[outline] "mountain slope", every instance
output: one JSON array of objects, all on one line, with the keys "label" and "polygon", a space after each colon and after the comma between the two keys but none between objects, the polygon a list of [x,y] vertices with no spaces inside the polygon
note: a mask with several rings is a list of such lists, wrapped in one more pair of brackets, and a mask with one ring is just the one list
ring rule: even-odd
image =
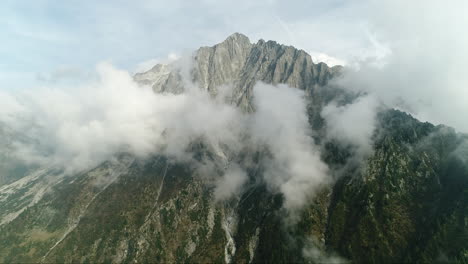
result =
[{"label": "mountain slope", "polygon": [[455,154],[458,146],[467,139],[454,133],[454,131],[445,127],[436,127],[427,123],[421,123],[404,113],[389,110],[380,116],[382,124],[379,137],[376,141],[375,154],[368,160],[366,168],[359,177],[347,176],[340,179],[334,189],[334,197],[330,209],[329,228],[327,232],[327,244],[348,258],[360,262],[431,262],[443,256],[453,261],[457,260],[463,263],[467,257],[468,234],[466,213],[468,204],[466,198],[468,182],[468,171],[465,163]]}]

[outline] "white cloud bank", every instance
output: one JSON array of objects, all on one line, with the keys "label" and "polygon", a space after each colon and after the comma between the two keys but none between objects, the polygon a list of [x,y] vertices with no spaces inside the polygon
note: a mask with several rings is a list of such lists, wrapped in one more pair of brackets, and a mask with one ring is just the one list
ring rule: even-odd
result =
[{"label": "white cloud bank", "polygon": [[254,87],[254,103],[257,111],[253,117],[252,134],[255,140],[269,146],[273,156],[266,168],[265,177],[268,183],[274,188],[278,188],[285,196],[285,207],[290,208],[300,208],[314,193],[314,189],[327,181],[328,166],[320,160],[320,154],[311,137],[312,132],[308,122],[303,91],[282,85],[276,87],[260,83]]},{"label": "white cloud bank", "polygon": [[[91,168],[108,159],[118,152],[127,152],[140,157],[155,153],[165,154],[180,161],[190,161],[193,155],[187,151],[189,144],[201,138],[215,149],[225,143],[231,153],[238,153],[244,147],[258,146],[269,148],[271,155],[266,162],[264,178],[272,190],[284,194],[286,207],[300,207],[310,196],[318,185],[327,181],[327,167],[321,160],[310,134],[303,91],[285,86],[273,86],[260,83],[254,87],[254,100],[257,110],[254,114],[241,113],[237,107],[226,103],[222,96],[213,97],[190,82],[185,82],[185,92],[181,94],[155,93],[148,87],[139,87],[128,72],[116,69],[108,63],[102,63],[97,66],[97,78],[87,84],[59,88],[54,86],[1,94],[0,123],[25,136],[28,140],[15,142],[16,156],[30,163],[49,164],[65,168],[70,174]],[[234,163],[229,165],[217,184],[215,195],[218,199],[224,199],[239,193],[240,189],[247,179],[247,173]]]},{"label": "white cloud bank", "polygon": [[468,37],[464,32],[468,26],[468,18],[465,13],[468,8],[468,2],[459,0],[447,2],[433,0],[425,1],[397,1],[368,1],[368,11],[367,16],[370,35],[376,47],[381,47],[386,52],[381,52],[382,56],[375,56],[359,63],[359,70],[349,69],[338,83],[344,87],[359,91],[364,91],[376,97],[389,106],[398,108],[409,112],[424,121],[429,121],[437,124],[441,123],[452,126],[463,132],[468,132],[468,123],[465,119],[468,115],[468,76],[465,72],[468,67]]},{"label": "white cloud bank", "polygon": [[323,108],[321,115],[325,119],[327,132],[326,138],[336,140],[342,144],[352,146],[356,148],[353,154],[357,155],[356,158],[360,159],[372,153],[373,149],[372,142],[372,138],[376,125],[376,116],[380,102],[372,96],[368,95],[359,98],[354,102],[350,104],[339,106],[334,102],[332,102]]}]

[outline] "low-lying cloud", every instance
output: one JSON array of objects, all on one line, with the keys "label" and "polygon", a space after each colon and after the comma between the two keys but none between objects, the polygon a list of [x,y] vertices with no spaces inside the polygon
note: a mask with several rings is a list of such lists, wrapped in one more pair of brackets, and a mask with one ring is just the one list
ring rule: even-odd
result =
[{"label": "low-lying cloud", "polygon": [[321,113],[322,117],[325,119],[327,135],[325,136],[330,140],[336,140],[342,144],[351,146],[355,149],[354,154],[357,155],[356,158],[360,159],[372,153],[373,149],[372,138],[376,125],[376,115],[378,111],[379,103],[377,99],[369,94],[358,98],[352,103],[340,106],[334,101],[324,107]]},{"label": "low-lying cloud", "polygon": [[[92,168],[109,159],[117,153],[126,152],[141,158],[156,153],[166,155],[182,162],[193,161],[193,154],[188,150],[191,143],[202,139],[225,163],[225,170],[216,182],[215,195],[217,199],[226,199],[238,194],[247,180],[247,174],[241,164],[231,163],[229,155],[238,155],[244,147],[268,149],[270,154],[264,160],[264,180],[271,189],[284,195],[286,208],[297,208],[302,206],[320,184],[327,182],[328,167],[321,161],[318,149],[313,142],[307,117],[304,92],[284,85],[275,86],[259,83],[254,88],[254,102],[257,112],[250,114],[244,113],[238,108],[226,102],[222,92],[216,98],[189,81],[184,80],[185,92],[180,94],[154,93],[150,87],[138,86],[128,72],[117,69],[107,63],[97,65],[97,77],[86,84],[64,87],[51,86],[1,94],[0,119],[2,125],[22,135],[28,140],[13,140],[16,157],[28,163],[62,167],[69,174]],[[230,92],[228,85],[220,91]],[[229,146],[226,151],[220,146]]]},{"label": "low-lying cloud", "polygon": [[358,62],[358,69],[348,68],[343,75],[337,82],[343,87],[357,91],[363,91],[374,96],[390,107],[397,108],[415,115],[418,119],[438,124],[444,124],[455,127],[459,131],[468,132],[468,124],[466,118],[468,111],[468,78],[465,72],[468,67],[468,39],[463,32],[468,25],[466,12],[468,5],[467,1],[457,0],[448,4],[437,0],[421,1],[411,1],[393,0],[391,1],[368,1],[366,18],[369,31],[374,42],[386,49],[381,55]]},{"label": "low-lying cloud", "polygon": [[222,177],[218,179],[216,183],[216,187],[214,193],[216,200],[223,200],[228,199],[240,193],[244,184],[248,181],[248,177],[245,171],[239,165],[234,163],[228,168],[227,168]]},{"label": "low-lying cloud", "polygon": [[111,64],[104,63],[97,66],[99,79],[89,84],[77,87],[45,87],[2,95],[1,120],[2,124],[26,136],[30,140],[25,144],[17,142],[18,156],[28,161],[37,162],[42,159],[55,165],[63,166],[71,172],[85,169],[96,165],[118,152],[127,152],[140,156],[165,149],[173,155],[179,155],[192,138],[203,135],[213,138],[222,134],[225,138],[229,137],[228,129],[233,120],[237,110],[224,104],[220,104],[201,93],[177,95],[169,94],[154,94],[151,89],[146,89],[137,85],[128,72],[115,69]]},{"label": "low-lying cloud", "polygon": [[305,96],[303,91],[285,86],[286,85],[273,86],[260,83],[254,87],[254,103],[256,107],[256,112],[253,117],[252,134],[256,141],[265,143],[270,149],[273,157],[268,161],[264,177],[273,188],[277,188],[285,195],[285,206],[289,208],[300,208],[313,193],[314,189],[327,181],[328,167],[320,158],[320,154],[312,139],[311,130],[307,118]]}]

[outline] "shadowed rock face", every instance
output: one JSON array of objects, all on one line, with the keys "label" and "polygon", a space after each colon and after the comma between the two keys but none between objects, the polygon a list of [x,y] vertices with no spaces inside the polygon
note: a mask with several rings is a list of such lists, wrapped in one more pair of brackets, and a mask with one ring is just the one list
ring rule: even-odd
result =
[{"label": "shadowed rock face", "polygon": [[[334,184],[322,187],[299,213],[293,224],[289,223],[288,213],[282,209],[283,197],[270,191],[262,181],[263,168],[258,164],[264,153],[247,151],[234,159],[240,164],[247,160],[246,170],[249,178],[244,190],[239,196],[227,201],[216,202],[214,197],[213,178],[220,175],[201,175],[191,164],[175,162],[158,155],[142,160],[123,154],[90,170],[71,177],[62,177],[61,172],[52,168],[41,168],[14,182],[0,187],[0,262],[129,262],[172,263],[189,262],[200,263],[223,262],[242,263],[259,262],[286,263],[297,262],[324,263],[347,260],[357,263],[407,263],[443,261],[464,263],[468,262],[468,200],[468,169],[459,149],[468,138],[446,127],[423,123],[400,111],[385,110],[378,114],[378,128],[373,139],[374,153],[359,168],[345,166],[351,154],[346,147],[325,139],[326,128],[320,115],[323,105],[337,98],[347,103],[355,96],[327,84],[329,80],[339,74],[341,67],[330,67],[322,63],[314,64],[308,54],[303,51],[271,41],[252,44],[246,36],[236,33],[214,47],[203,47],[195,52],[189,69],[180,62],[155,66],[149,71],[135,75],[135,80],[157,92],[182,93],[187,81],[195,81],[200,88],[216,96],[221,85],[229,86],[232,103],[248,112],[255,111],[252,101],[254,85],[260,81],[271,84],[284,84],[306,91],[310,124],[323,148],[323,160],[342,175]],[[192,145],[194,156],[201,160],[208,159],[217,166],[224,166],[209,146],[199,143]]]}]

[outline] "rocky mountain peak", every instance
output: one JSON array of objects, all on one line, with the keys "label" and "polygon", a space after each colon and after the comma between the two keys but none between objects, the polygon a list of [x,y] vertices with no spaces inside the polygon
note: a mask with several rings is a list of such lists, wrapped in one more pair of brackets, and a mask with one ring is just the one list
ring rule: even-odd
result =
[{"label": "rocky mountain peak", "polygon": [[[338,73],[340,68],[336,67],[332,68],[323,63],[315,64],[309,54],[292,46],[283,45],[273,41],[260,40],[253,45],[247,36],[236,32],[220,43],[210,47],[200,47],[193,55],[191,70],[192,80],[202,89],[215,95],[219,86],[230,86],[232,91],[232,103],[237,105],[246,111],[253,111],[252,100],[252,89],[258,81],[275,84],[283,83],[295,88],[310,91],[315,90],[317,86],[323,86],[327,84],[328,80]],[[155,67],[146,73],[137,74],[135,78],[139,83],[152,86],[153,90],[157,92],[170,92],[177,93],[183,91],[182,78],[179,72],[174,68],[169,72],[167,67]]]},{"label": "rocky mountain peak", "polygon": [[252,44],[247,36],[243,34],[236,32],[229,36],[222,42],[219,44],[217,45],[224,45],[228,44],[232,45],[233,44],[246,47],[252,45]]},{"label": "rocky mountain peak", "polygon": [[195,52],[194,57],[193,79],[197,82],[201,88],[215,94],[217,93],[217,88],[221,85],[232,84],[237,80],[251,51],[252,45],[246,36],[239,33],[235,33],[222,42],[211,47],[202,47]]}]

